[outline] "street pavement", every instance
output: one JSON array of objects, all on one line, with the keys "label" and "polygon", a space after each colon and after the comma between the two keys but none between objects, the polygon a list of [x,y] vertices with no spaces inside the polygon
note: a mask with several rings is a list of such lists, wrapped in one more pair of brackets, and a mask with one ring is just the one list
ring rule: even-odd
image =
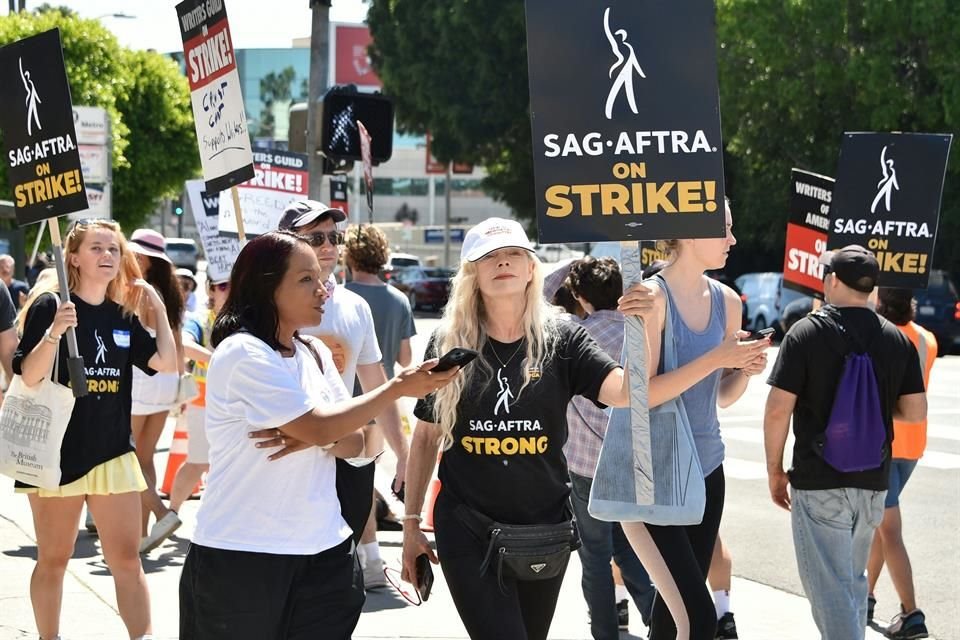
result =
[{"label": "street pavement", "polygon": [[[788,515],[769,501],[764,473],[761,424],[766,388],[761,375],[753,379],[743,399],[720,415],[727,446],[727,501],[721,534],[733,553],[734,571],[732,602],[741,638],[764,640],[810,640],[818,636],[796,574]],[[960,387],[960,356],[938,359],[930,392],[931,435],[928,455],[915,473],[903,498],[904,534],[913,563],[920,605],[925,611],[933,638],[960,640],[957,593],[960,556],[958,493],[960,486],[960,410],[957,391]],[[8,489],[0,492],[0,640],[36,638],[29,597],[29,579],[37,552],[28,502]],[[113,584],[100,553],[99,541],[81,529],[66,578],[61,631],[64,640],[127,637],[116,610]],[[354,637],[362,639],[411,638],[437,639],[466,638],[438,566],[437,578],[430,601],[417,608],[410,605],[392,588],[371,591]],[[158,639],[177,638],[178,623],[177,585],[199,502],[190,500],[181,511],[184,524],[171,539],[143,559],[150,587],[155,635]],[[561,640],[585,640],[590,637],[586,609],[580,589],[580,565],[575,555],[570,563],[549,637]],[[885,575],[878,589],[878,619],[889,619],[896,611],[896,597]],[[381,532],[381,546],[388,565],[399,568],[400,533]],[[435,315],[418,316],[414,353],[422,353],[424,342],[438,322]],[[171,419],[160,441],[156,467],[162,474],[174,426]],[[647,635],[636,609],[631,610],[630,632],[622,638],[643,638]],[[378,471],[378,484],[387,487],[394,462],[388,450]],[[875,630],[867,630],[869,640],[883,637]]]}]

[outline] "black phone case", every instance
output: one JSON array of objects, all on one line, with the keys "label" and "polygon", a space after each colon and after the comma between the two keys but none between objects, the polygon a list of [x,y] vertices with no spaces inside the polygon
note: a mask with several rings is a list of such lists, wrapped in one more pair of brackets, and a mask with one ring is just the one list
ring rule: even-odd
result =
[{"label": "black phone case", "polygon": [[425,554],[421,554],[416,559],[416,588],[422,601],[428,601],[434,580],[433,573],[429,557]]}]

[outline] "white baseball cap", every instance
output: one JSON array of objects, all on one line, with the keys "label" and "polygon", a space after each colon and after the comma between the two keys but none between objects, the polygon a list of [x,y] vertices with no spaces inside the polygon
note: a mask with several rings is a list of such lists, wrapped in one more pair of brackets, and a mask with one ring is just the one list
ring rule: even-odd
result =
[{"label": "white baseball cap", "polygon": [[499,218],[489,218],[469,230],[464,239],[461,250],[461,261],[475,262],[491,252],[504,248],[513,247],[524,249],[533,253],[532,244],[529,240],[523,228],[517,221]]}]

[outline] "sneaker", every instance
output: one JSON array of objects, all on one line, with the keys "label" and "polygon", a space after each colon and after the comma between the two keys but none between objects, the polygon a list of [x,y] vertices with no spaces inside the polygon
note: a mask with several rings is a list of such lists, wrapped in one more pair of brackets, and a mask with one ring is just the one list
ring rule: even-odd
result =
[{"label": "sneaker", "polygon": [[733,612],[727,612],[717,621],[717,629],[716,640],[737,640],[738,636]]},{"label": "sneaker", "polygon": [[380,560],[363,565],[363,572],[364,586],[365,590],[370,590],[387,587],[388,583],[383,568],[383,562]]},{"label": "sneaker", "polygon": [[140,553],[144,554],[149,552],[156,548],[175,531],[181,526],[182,522],[174,511],[170,511],[153,525],[148,536],[142,539],[140,547]]},{"label": "sneaker", "polygon": [[85,527],[88,533],[93,536],[98,536],[98,531],[91,512],[87,509],[85,520]]},{"label": "sneaker", "polygon": [[618,602],[616,606],[618,617],[619,630],[629,630],[629,601],[625,599]]},{"label": "sneaker", "polygon": [[903,611],[901,606],[901,613],[895,616],[884,633],[885,637],[896,640],[911,640],[924,638],[928,638],[928,633],[925,623],[925,617],[923,613],[920,609],[915,609],[908,613]]},{"label": "sneaker", "polygon": [[868,625],[873,622],[875,609],[877,601],[873,594],[868,594],[867,601],[867,621]]}]

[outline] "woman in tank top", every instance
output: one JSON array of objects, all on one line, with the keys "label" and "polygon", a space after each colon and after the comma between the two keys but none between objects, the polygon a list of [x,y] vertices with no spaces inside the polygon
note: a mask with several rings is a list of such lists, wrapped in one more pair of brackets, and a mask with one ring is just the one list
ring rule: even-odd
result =
[{"label": "woman in tank top", "polygon": [[[731,289],[705,275],[706,271],[723,268],[734,243],[731,213],[727,203],[725,238],[672,240],[662,244],[671,261],[656,278],[646,281],[655,292],[655,310],[647,325],[650,359],[649,407],[654,407],[679,396],[687,412],[704,476],[707,501],[701,524],[689,526],[656,526],[639,522],[623,523],[623,529],[658,589],[651,621],[651,640],[714,640],[717,624],[712,597],[705,584],[724,503],[723,447],[716,408],[729,406],[744,393],[749,377],[765,370],[768,340],[741,341],[749,335],[741,330],[741,299]],[[679,366],[675,371],[660,372],[661,339],[667,313],[670,313]]]}]

